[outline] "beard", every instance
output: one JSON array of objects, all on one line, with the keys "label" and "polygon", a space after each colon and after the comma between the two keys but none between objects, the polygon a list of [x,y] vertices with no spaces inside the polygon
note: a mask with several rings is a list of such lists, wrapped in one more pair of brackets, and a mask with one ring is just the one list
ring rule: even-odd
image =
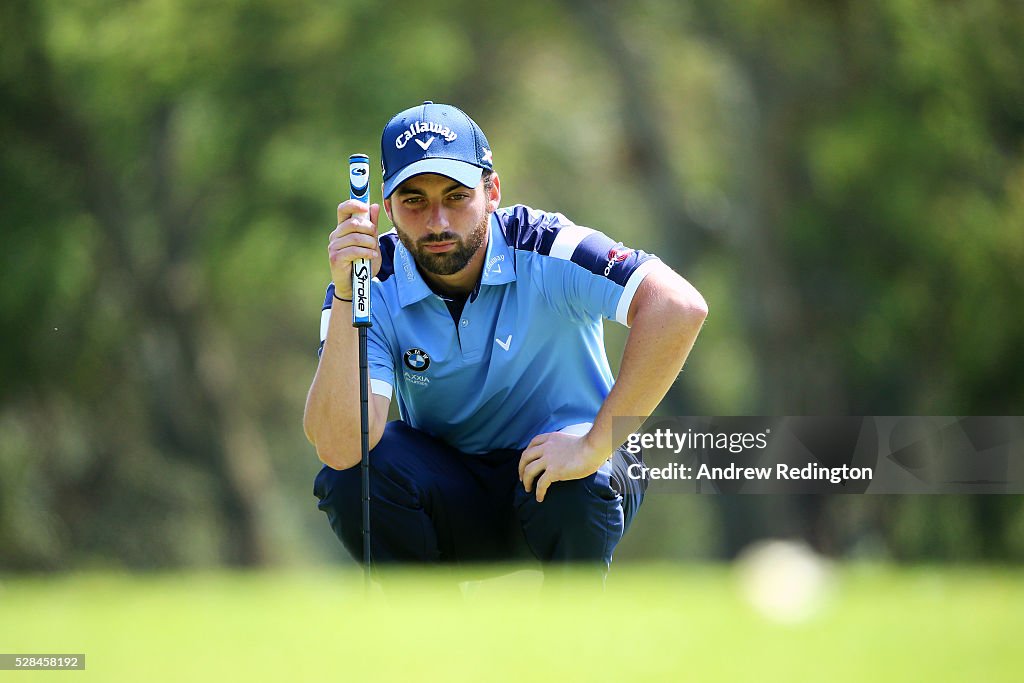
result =
[{"label": "beard", "polygon": [[[485,212],[481,220],[477,223],[464,240],[455,233],[450,231],[429,235],[414,241],[396,225],[398,235],[403,245],[413,256],[417,266],[432,274],[444,276],[454,274],[464,269],[471,259],[483,245],[489,228],[490,214]],[[446,253],[435,253],[428,251],[425,245],[454,241],[454,247]]]}]

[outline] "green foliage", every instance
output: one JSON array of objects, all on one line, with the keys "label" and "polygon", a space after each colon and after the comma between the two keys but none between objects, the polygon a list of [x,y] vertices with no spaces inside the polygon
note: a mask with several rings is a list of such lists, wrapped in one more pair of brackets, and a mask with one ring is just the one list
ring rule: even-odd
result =
[{"label": "green foliage", "polygon": [[[256,564],[338,556],[333,539],[313,508],[309,485],[317,463],[299,428],[304,395],[314,368],[320,298],[329,276],[323,250],[343,188],[344,159],[355,150],[375,155],[386,116],[423,99],[456,102],[488,130],[507,201],[553,209],[666,258],[708,295],[712,314],[682,378],[661,409],[669,413],[1008,414],[1024,410],[1024,321],[1018,310],[1024,287],[1024,87],[1017,73],[1024,60],[1024,16],[995,0],[958,3],[918,0],[826,3],[780,0],[674,3],[528,2],[495,7],[459,0],[423,3],[148,0],[11,1],[0,8],[0,222],[3,226],[0,381],[0,567],[57,568],[96,563],[134,566]],[[939,532],[923,527],[949,503],[921,501],[887,517],[888,503],[873,503],[886,528],[887,551],[899,557],[1020,557],[1020,501],[1010,499],[984,519],[1001,530],[992,544],[972,541],[979,525],[948,513]],[[710,503],[655,506],[628,555],[648,557],[667,547],[674,558],[728,551],[708,538],[723,531],[714,517],[663,544],[657,538],[688,514],[716,515]],[[615,333],[611,357],[617,358],[624,336]]]}]

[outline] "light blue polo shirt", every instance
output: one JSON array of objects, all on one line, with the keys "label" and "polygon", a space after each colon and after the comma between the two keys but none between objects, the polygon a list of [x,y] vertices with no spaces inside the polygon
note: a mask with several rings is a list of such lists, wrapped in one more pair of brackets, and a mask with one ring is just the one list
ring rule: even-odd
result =
[{"label": "light blue polo shirt", "polygon": [[[371,327],[368,331],[368,357],[372,392],[389,398],[396,394],[401,419],[466,453],[482,453],[501,448],[523,449],[535,435],[592,423],[614,381],[604,347],[602,316],[625,324],[630,303],[644,277],[658,261],[655,256],[625,247],[596,230],[576,225],[560,214],[543,212],[520,205],[499,209],[492,216],[486,257],[479,287],[468,299],[457,325],[442,299],[431,291],[393,229],[379,237],[384,263],[371,288]],[[326,292],[321,321],[321,353],[333,300],[333,283]]]}]

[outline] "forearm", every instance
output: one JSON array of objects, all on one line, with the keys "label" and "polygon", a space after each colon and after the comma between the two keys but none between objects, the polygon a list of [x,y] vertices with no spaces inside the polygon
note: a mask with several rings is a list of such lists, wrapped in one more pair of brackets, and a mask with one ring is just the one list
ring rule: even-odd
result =
[{"label": "forearm", "polygon": [[643,304],[637,308],[624,351],[617,380],[603,404],[587,437],[590,446],[606,457],[618,444],[613,443],[612,422],[615,417],[633,417],[633,423],[618,425],[621,431],[633,431],[656,409],[674,383],[690,352],[707,315],[707,306],[703,298],[688,282],[676,276],[677,281],[670,286],[652,282]]},{"label": "forearm", "polygon": [[[358,463],[360,459],[361,420],[359,395],[359,361],[358,330],[351,326],[348,305],[336,301],[329,324],[326,340],[317,370],[308,395],[304,415],[304,428],[307,438],[315,447],[321,461],[336,469],[345,469]],[[371,402],[369,418],[371,438],[377,432]]]},{"label": "forearm", "polygon": [[540,434],[533,438],[520,458],[518,473],[526,492],[536,489],[536,500],[542,502],[552,482],[584,478],[596,472],[609,458],[618,444],[614,443],[612,425],[613,417],[634,417],[635,423],[620,425],[632,432],[651,414],[667,393],[688,356],[707,314],[707,303],[691,284],[663,264],[657,264],[646,276],[630,302],[627,321],[631,329],[625,348],[618,378],[602,405],[589,432],[583,438],[560,432]]}]

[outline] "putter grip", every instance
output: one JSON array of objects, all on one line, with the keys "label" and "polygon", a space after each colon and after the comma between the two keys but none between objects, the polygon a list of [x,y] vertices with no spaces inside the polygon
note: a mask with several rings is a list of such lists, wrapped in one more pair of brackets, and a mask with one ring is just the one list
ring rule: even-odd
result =
[{"label": "putter grip", "polygon": [[[370,259],[358,259],[352,263],[352,326],[357,327],[371,327],[370,314],[370,284],[372,269]],[[349,157],[350,198],[369,204],[369,157],[364,154],[354,154]]]}]

